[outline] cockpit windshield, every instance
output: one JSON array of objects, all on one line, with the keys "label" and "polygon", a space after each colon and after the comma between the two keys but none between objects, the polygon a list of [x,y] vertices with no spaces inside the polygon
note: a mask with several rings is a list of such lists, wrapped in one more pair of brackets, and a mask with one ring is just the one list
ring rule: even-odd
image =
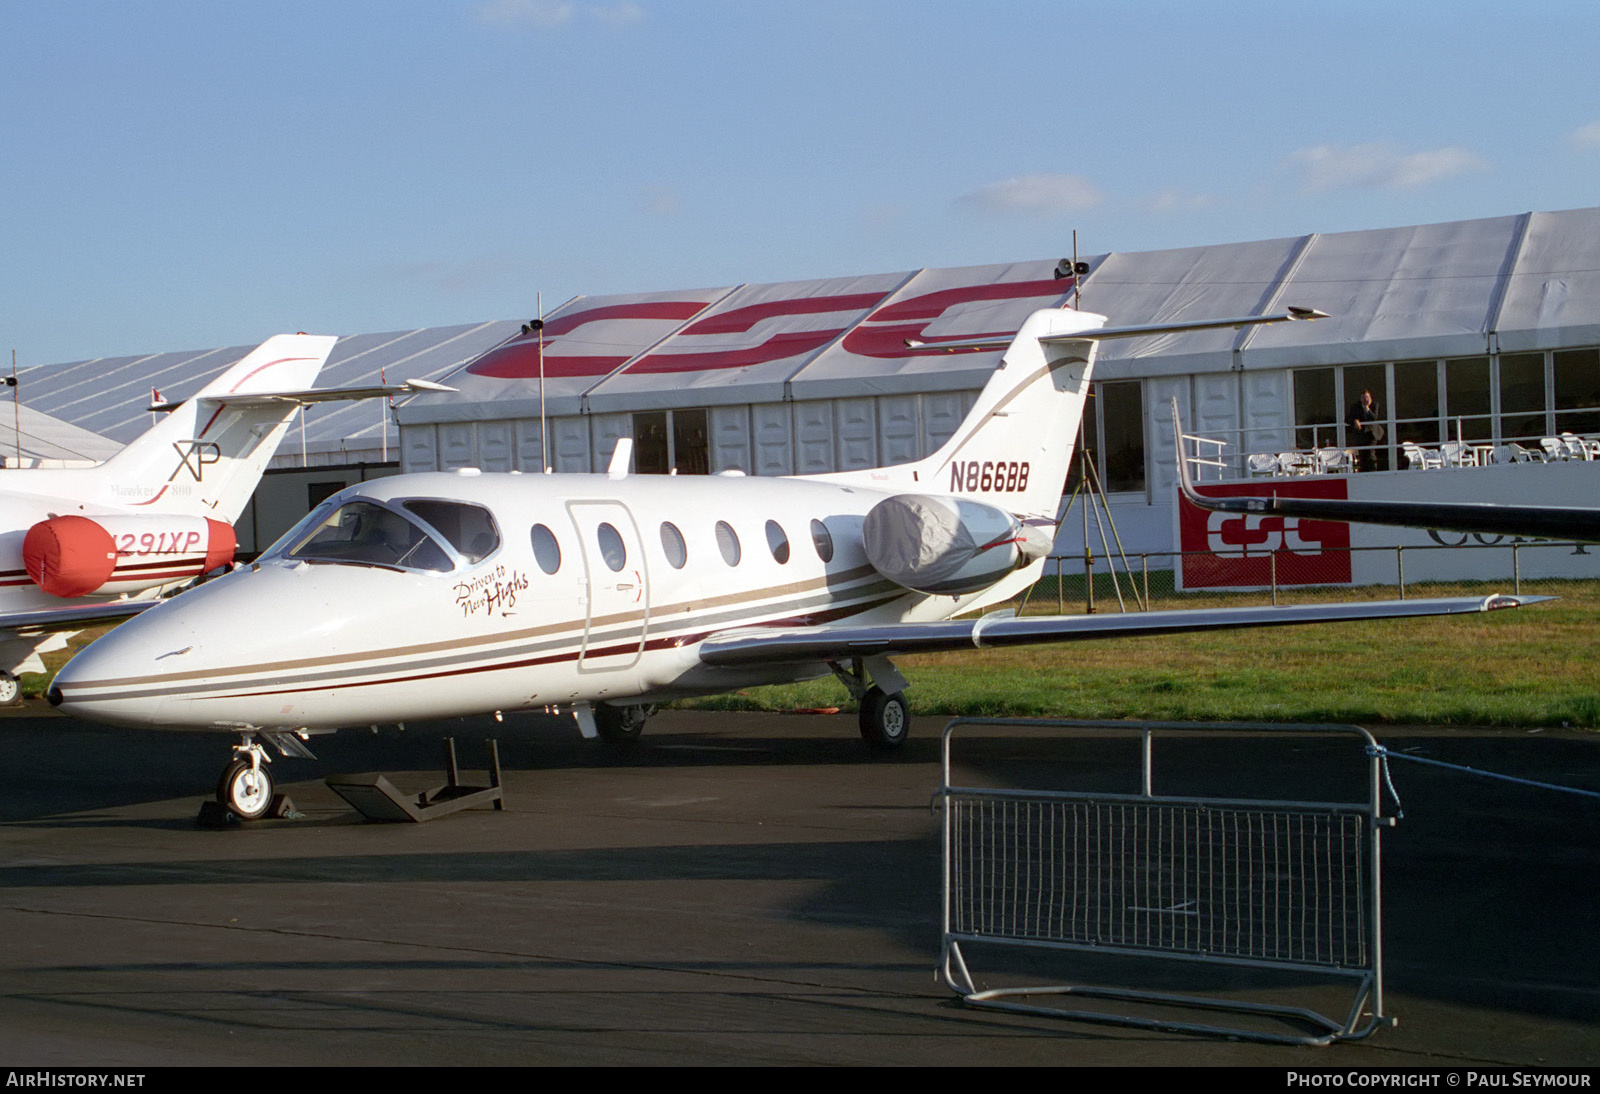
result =
[{"label": "cockpit windshield", "polygon": [[396,511],[366,500],[352,500],[338,507],[282,552],[282,557],[298,560],[368,565],[439,572],[451,571],[456,564],[439,541],[419,523]]},{"label": "cockpit windshield", "polygon": [[395,503],[396,508],[357,497],[340,504],[337,496],[316,509],[269,548],[262,557],[376,566],[448,573],[462,563],[472,566],[500,549],[501,537],[491,512],[479,505],[436,499],[409,499]]}]

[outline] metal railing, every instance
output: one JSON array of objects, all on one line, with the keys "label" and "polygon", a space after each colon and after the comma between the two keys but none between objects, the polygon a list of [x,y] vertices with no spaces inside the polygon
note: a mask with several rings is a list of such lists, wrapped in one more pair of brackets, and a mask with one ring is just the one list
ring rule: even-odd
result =
[{"label": "metal railing", "polygon": [[[1361,727],[956,719],[945,728],[940,798],[944,807],[941,978],[969,1006],[1305,1045],[1364,1037],[1392,1020],[1383,1014],[1379,830],[1394,823],[1381,815],[1377,742]],[[1224,733],[1235,750],[1243,733],[1279,751],[1274,759],[1326,786],[1329,764],[1343,760],[1347,800],[1289,800],[1240,792],[1241,781],[1271,779],[1272,763],[1219,764],[1214,793],[1164,794],[1154,786],[1154,748],[1184,737],[1217,748]],[[1105,740],[1138,741],[1138,764],[1126,764],[1127,790],[1039,789],[957,783],[955,745],[958,732],[977,725],[1048,738],[1029,750],[1022,770],[1093,771],[1100,779],[1116,760],[1103,755]],[[1077,975],[1082,970],[1104,975],[1107,956],[1123,961],[1130,982],[1147,982],[1153,962],[1260,970],[1271,989],[1250,983],[1235,998],[1201,993],[1214,977],[1190,978],[1197,990],[1150,990]],[[1344,1017],[1332,1018],[1304,1002],[1333,982],[1354,993]],[[1256,1022],[1245,1029],[1181,1020],[1173,1009],[1233,1012]],[[1080,1010],[1025,1000],[1067,997],[1120,1001],[1122,1010]],[[982,987],[971,956],[995,949],[1006,953],[984,980],[1022,981]],[[1033,982],[1037,969],[1017,967],[1019,953],[1068,977],[1067,982]],[[1307,750],[1308,736],[1343,747]],[[1192,783],[1194,762],[1176,765]],[[1162,974],[1170,984],[1185,979],[1171,971]],[[1017,742],[1005,742],[1014,761]]]},{"label": "metal railing", "polygon": [[[1384,440],[1365,444],[1341,421],[1307,422],[1279,429],[1293,432],[1294,442],[1274,445],[1258,439],[1275,432],[1258,426],[1226,429],[1207,427],[1205,436],[1185,436],[1186,440],[1202,442],[1209,448],[1189,457],[1197,483],[1270,476],[1338,474],[1357,471],[1365,455],[1381,469],[1406,470],[1412,467],[1478,466],[1508,460],[1539,462],[1600,459],[1600,440],[1593,435],[1600,408],[1562,409],[1556,412],[1552,428],[1520,433],[1507,423],[1526,419],[1529,414],[1503,412],[1498,423],[1490,414],[1377,419],[1387,434]],[[1423,450],[1424,461],[1413,466],[1406,450]],[[1525,450],[1522,458],[1499,449],[1510,444]]]}]

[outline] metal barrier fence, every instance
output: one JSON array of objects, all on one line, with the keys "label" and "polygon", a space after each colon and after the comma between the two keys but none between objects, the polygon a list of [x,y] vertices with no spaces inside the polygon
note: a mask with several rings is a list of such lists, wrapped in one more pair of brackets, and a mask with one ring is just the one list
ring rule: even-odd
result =
[{"label": "metal barrier fence", "polygon": [[[1192,724],[962,718],[947,724],[943,744],[944,864],[941,977],[969,1006],[1306,1045],[1363,1037],[1392,1020],[1383,1015],[1379,829],[1394,822],[1380,815],[1377,743],[1362,727]],[[1303,1005],[1080,982],[1077,964],[1063,969],[1075,982],[979,988],[967,950],[976,946],[1054,955],[1077,953],[1135,959],[1145,977],[1152,962],[1267,970],[1296,998],[1341,982],[1355,994],[1342,1021]],[[1093,752],[1111,740],[1138,741],[1138,761],[1125,773],[1131,792],[957,784],[954,752],[958,731],[978,726],[1051,733],[1054,752],[1027,754],[1020,772],[1062,769],[1061,737],[1072,736],[1079,752]],[[1155,743],[1185,738],[1215,746],[1223,733],[1237,750],[1241,733],[1271,747],[1295,745],[1290,759],[1307,786],[1327,785],[1329,759],[1343,759],[1346,801],[1290,800],[1242,795],[1232,788],[1242,779],[1267,777],[1265,766],[1214,773],[1227,793],[1181,795],[1158,793],[1154,786]],[[1142,1008],[1230,1011],[1310,1033],[1211,1026],[1160,1016],[1077,1010],[1018,1001],[1027,997],[1068,995],[1121,1001]],[[1079,777],[1104,779],[1115,762],[1101,755],[1077,765]],[[1162,775],[1165,782],[1196,780],[1192,755]],[[1329,757],[1305,751],[1308,735],[1344,745]],[[1009,970],[1012,980],[1039,972]]]},{"label": "metal barrier fence", "polygon": [[[1125,558],[1055,554],[1046,559],[1044,573],[1022,601],[1037,611],[1098,610],[1149,610],[1150,605],[1167,600],[1175,608],[1217,597],[1236,602],[1264,601],[1276,604],[1283,596],[1358,588],[1363,599],[1383,598],[1385,588],[1402,600],[1419,585],[1479,585],[1520,595],[1524,580],[1534,579],[1527,569],[1549,570],[1553,556],[1594,556],[1593,575],[1563,577],[1556,580],[1585,580],[1600,575],[1600,549],[1581,543],[1540,541],[1470,542],[1455,544],[1371,547],[1325,548],[1319,553],[1327,571],[1309,581],[1281,581],[1280,560],[1292,559],[1301,575],[1306,572],[1307,560],[1289,550],[1242,552],[1241,557],[1266,559],[1262,584],[1183,589],[1177,575],[1187,560],[1209,562],[1216,557],[1208,552],[1156,552],[1129,554]],[[1471,559],[1469,576],[1435,578],[1439,559]]]}]

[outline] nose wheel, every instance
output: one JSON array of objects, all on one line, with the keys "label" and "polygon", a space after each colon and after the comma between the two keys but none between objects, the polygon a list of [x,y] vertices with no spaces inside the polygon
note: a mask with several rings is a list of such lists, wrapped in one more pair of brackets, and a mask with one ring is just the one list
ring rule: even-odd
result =
[{"label": "nose wheel", "polygon": [[217,788],[217,801],[242,820],[254,820],[265,816],[271,808],[274,791],[274,782],[266,766],[269,759],[263,748],[251,739],[234,747],[235,757],[223,771]]}]

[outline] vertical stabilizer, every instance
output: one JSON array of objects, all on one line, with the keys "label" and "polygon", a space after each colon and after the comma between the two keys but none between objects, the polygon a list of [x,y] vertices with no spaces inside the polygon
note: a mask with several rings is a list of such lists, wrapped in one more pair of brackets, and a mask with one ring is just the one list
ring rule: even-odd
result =
[{"label": "vertical stabilizer", "polygon": [[[931,491],[982,500],[1023,516],[1055,520],[1081,420],[1097,346],[1092,333],[1106,322],[1102,315],[1052,308],[1036,312],[1024,322],[974,406],[948,442],[918,465],[918,479]],[[1090,335],[1081,341],[1071,338],[1080,331]]]},{"label": "vertical stabilizer", "polygon": [[335,336],[275,335],[92,473],[104,480],[103,500],[109,503],[154,511],[197,513],[232,524],[243,509],[301,404],[291,396],[283,399],[262,398],[273,393],[295,393],[310,388],[335,345]]}]

